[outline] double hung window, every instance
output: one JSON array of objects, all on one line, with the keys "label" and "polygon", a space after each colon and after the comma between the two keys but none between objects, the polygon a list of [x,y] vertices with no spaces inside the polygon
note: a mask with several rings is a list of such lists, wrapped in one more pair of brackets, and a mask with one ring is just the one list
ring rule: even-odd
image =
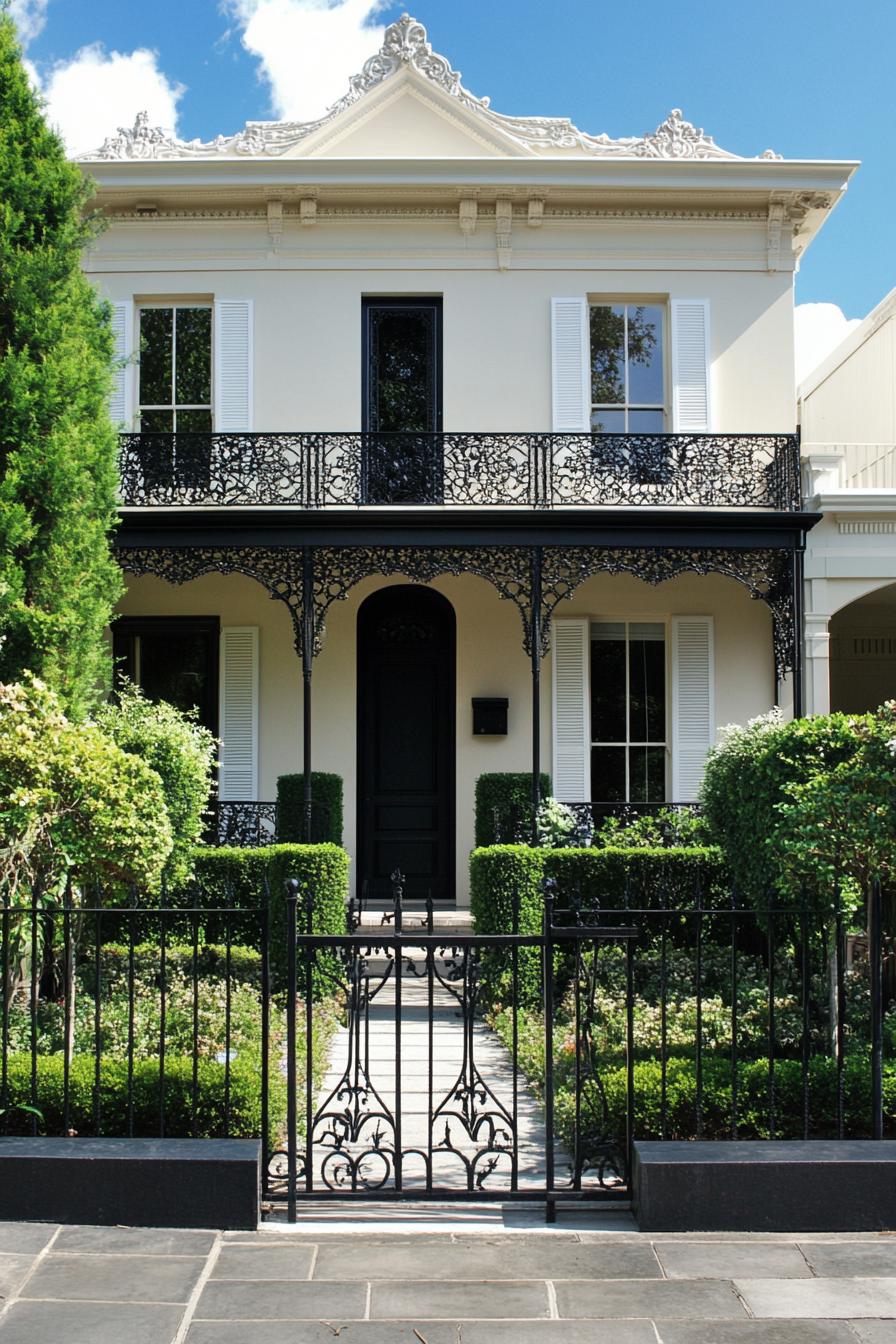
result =
[{"label": "double hung window", "polygon": [[591,799],[600,802],[660,802],[666,799],[667,724],[666,631],[663,622],[593,621],[590,628]]},{"label": "double hung window", "polygon": [[650,434],[663,432],[667,424],[665,349],[665,310],[661,304],[625,303],[591,304],[589,309],[591,376],[591,426],[594,433]]},{"label": "double hung window", "polygon": [[185,305],[147,305],[139,310],[139,393],[138,402],[141,431],[145,433],[208,432],[212,430],[212,309],[210,305]]}]

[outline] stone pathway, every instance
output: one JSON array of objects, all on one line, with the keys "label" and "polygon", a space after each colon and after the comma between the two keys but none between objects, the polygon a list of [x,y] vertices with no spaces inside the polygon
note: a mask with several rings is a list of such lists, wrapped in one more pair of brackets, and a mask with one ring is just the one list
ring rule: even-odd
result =
[{"label": "stone pathway", "polygon": [[321,1229],[228,1234],[144,1229],[66,1227],[0,1223],[0,1344],[333,1344],[540,1344],[892,1344],[896,1336],[896,1236],[645,1236],[634,1231],[570,1232],[562,1228],[510,1233],[389,1234],[384,1223],[377,1233],[329,1234]]},{"label": "stone pathway", "polygon": [[[404,1189],[425,1188],[426,1162],[431,1159],[433,1187],[448,1190],[475,1188],[481,1176],[484,1189],[511,1190],[511,1118],[516,1114],[519,1189],[546,1185],[544,1113],[520,1073],[515,1076],[511,1054],[494,1033],[478,1019],[466,1035],[458,998],[439,979],[449,981],[450,966],[444,957],[437,957],[432,989],[433,1042],[429,1040],[430,988],[423,949],[405,949],[416,973],[405,959],[401,969],[400,1115]],[[391,1166],[373,1152],[375,1134],[386,1148],[394,1146],[397,1096],[396,1077],[396,987],[393,973],[376,993],[356,1044],[351,1039],[351,1026],[339,1029],[332,1042],[327,1073],[316,1104],[326,1114],[315,1123],[314,1169],[320,1189],[350,1182],[345,1154],[373,1186],[385,1178],[393,1186]],[[364,1095],[364,1107],[375,1115],[361,1127],[357,1142],[343,1142],[339,1154],[332,1153],[334,1130],[340,1132],[341,1117],[350,1101],[341,1085],[347,1076],[355,1081],[355,1053],[362,1067],[356,1083],[376,1090]],[[483,1098],[478,1087],[473,1092],[473,1112],[465,1111],[470,1057],[489,1095]],[[570,1160],[560,1145],[554,1145],[555,1170],[559,1181],[569,1180]],[[385,956],[370,960],[371,983],[388,970]],[[430,1127],[430,1107],[437,1117]],[[409,919],[406,932],[416,927]]]}]

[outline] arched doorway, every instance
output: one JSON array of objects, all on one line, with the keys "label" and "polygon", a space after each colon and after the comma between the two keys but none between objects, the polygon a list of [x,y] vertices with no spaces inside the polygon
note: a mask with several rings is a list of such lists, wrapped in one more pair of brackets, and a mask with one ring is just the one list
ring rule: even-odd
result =
[{"label": "arched doorway", "polygon": [[896,585],[887,585],[852,602],[833,615],[830,621],[830,709],[851,713],[873,710],[885,701],[896,697]]},{"label": "arched doorway", "polygon": [[454,900],[455,794],[455,618],[450,602],[434,590],[413,584],[382,589],[362,602],[358,618],[358,875],[371,891],[386,891],[391,872],[398,867],[407,878],[406,893],[412,897],[431,893],[434,900]]}]

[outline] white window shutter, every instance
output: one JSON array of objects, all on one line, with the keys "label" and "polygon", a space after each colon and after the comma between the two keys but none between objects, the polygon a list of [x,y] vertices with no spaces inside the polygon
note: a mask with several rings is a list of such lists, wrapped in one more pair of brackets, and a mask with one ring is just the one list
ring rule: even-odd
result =
[{"label": "white window shutter", "polygon": [[112,389],[110,399],[110,415],[113,423],[130,431],[133,427],[133,407],[134,371],[132,363],[123,363],[131,358],[133,351],[133,302],[114,302],[111,306],[111,325],[113,336],[115,366],[113,370]]},{"label": "white window shutter", "polygon": [[588,304],[585,298],[552,298],[551,303],[552,372],[552,427],[555,432],[586,432],[590,430],[590,341]]},{"label": "white window shutter", "polygon": [[218,300],[214,306],[214,430],[221,432],[247,431],[253,429],[253,304],[251,300]]},{"label": "white window shutter", "polygon": [[672,756],[673,802],[696,801],[702,779],[705,760],[714,738],[714,669],[713,618],[709,616],[683,616],[672,618],[672,701],[673,719]]},{"label": "white window shutter", "polygon": [[230,627],[222,629],[220,643],[220,730],[222,742],[219,776],[219,795],[223,801],[257,801],[258,745],[258,627]]},{"label": "white window shutter", "polygon": [[553,736],[552,780],[554,796],[562,801],[575,802],[587,801],[590,797],[590,769],[589,672],[588,663],[590,647],[589,621],[585,619],[560,619],[554,621],[552,634]]},{"label": "white window shutter", "polygon": [[707,300],[673,300],[671,306],[673,400],[673,431],[681,433],[702,432],[711,430],[709,304]]}]

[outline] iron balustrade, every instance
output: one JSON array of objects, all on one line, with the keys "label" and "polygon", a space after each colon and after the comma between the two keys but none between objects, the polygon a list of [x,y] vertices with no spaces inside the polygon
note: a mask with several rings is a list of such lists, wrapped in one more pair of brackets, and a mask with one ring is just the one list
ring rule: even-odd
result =
[{"label": "iron balustrade", "polygon": [[205,843],[217,846],[232,846],[246,848],[259,848],[287,841],[295,842],[299,839],[312,843],[321,843],[330,839],[330,811],[327,805],[313,801],[309,806],[300,807],[300,814],[290,818],[285,829],[280,804],[273,801],[239,801],[212,799],[206,810]]},{"label": "iron balustrade", "polygon": [[702,507],[794,511],[800,508],[799,442],[796,435],[679,434],[429,433],[176,433],[126,433],[120,436],[120,497],[123,506],[279,506],[314,510],[363,506],[428,506],[548,509],[581,506]]}]

